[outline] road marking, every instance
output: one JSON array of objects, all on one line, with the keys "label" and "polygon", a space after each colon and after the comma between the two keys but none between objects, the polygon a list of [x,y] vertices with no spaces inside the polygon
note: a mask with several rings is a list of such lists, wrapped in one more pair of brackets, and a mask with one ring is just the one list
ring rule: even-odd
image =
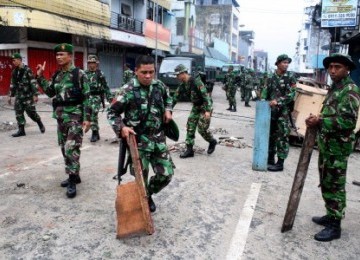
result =
[{"label": "road marking", "polygon": [[234,234],[232,238],[226,259],[229,260],[237,260],[241,259],[246,243],[247,238],[251,222],[255,209],[258,197],[260,191],[261,185],[260,183],[252,183],[249,194],[245,203],[242,211]]},{"label": "road marking", "polygon": [[[9,167],[4,170],[4,173],[0,172],[0,177],[4,177],[8,175],[16,172],[30,169],[35,167],[41,165],[48,163],[57,159],[62,158],[62,154],[61,156],[55,156],[50,158],[46,160],[39,161],[32,164],[21,167],[15,168]],[[81,150],[85,150],[93,146],[85,146],[79,149]]]}]

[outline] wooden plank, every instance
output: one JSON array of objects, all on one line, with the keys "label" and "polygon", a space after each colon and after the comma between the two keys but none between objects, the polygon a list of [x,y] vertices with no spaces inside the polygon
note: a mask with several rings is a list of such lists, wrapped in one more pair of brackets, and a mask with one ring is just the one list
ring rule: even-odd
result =
[{"label": "wooden plank", "polygon": [[268,149],[269,144],[270,124],[270,120],[271,112],[270,107],[268,101],[257,101],[256,104],[255,130],[254,143],[253,154],[253,158],[252,169],[259,171],[267,171]]},{"label": "wooden plank", "polygon": [[117,238],[122,238],[137,235],[142,233],[153,234],[155,231],[153,222],[149,208],[146,188],[142,173],[142,168],[137,147],[137,143],[134,135],[130,135],[129,139],[127,140],[135,173],[135,181],[124,184],[118,185],[117,190],[117,197],[115,205],[117,214]]},{"label": "wooden plank", "polygon": [[285,232],[292,229],[298,207],[299,204],[309,165],[317,133],[317,128],[307,128],[302,148],[297,167],[293,183],[292,189],[290,194],[288,203],[282,227],[280,232]]}]

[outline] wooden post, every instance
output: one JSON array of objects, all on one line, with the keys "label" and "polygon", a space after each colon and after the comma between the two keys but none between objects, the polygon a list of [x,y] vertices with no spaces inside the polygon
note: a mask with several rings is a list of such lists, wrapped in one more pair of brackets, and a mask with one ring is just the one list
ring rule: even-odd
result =
[{"label": "wooden post", "polygon": [[317,132],[317,128],[307,128],[303,144],[296,171],[291,192],[290,194],[288,203],[283,223],[281,230],[281,232],[285,232],[292,229],[298,207],[300,200],[308,169],[313,149],[315,142]]},{"label": "wooden post", "polygon": [[269,103],[268,101],[257,101],[256,104],[255,128],[254,144],[253,153],[253,160],[252,169],[259,171],[267,171],[268,149],[269,144],[270,124],[270,119],[271,113]]}]

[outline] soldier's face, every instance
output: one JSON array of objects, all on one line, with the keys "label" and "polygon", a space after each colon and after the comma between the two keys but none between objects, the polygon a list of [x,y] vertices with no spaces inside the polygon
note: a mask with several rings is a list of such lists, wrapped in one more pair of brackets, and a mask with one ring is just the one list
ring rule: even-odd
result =
[{"label": "soldier's face", "polygon": [[184,72],[181,73],[176,76],[179,81],[181,82],[185,82],[186,80],[186,75],[185,77],[186,73]]},{"label": "soldier's face", "polygon": [[333,82],[339,82],[349,74],[349,70],[348,67],[340,63],[334,62],[329,63],[328,72]]},{"label": "soldier's face", "polygon": [[141,84],[145,86],[149,86],[154,78],[155,71],[155,67],[154,64],[141,64],[140,67],[135,68],[135,74],[140,83]]},{"label": "soldier's face", "polygon": [[289,61],[288,60],[284,60],[282,61],[277,64],[278,70],[280,70],[282,72],[286,72],[288,68],[289,64]]},{"label": "soldier's face", "polygon": [[68,52],[57,52],[56,55],[56,60],[59,66],[65,66],[71,63],[72,59],[72,55]]},{"label": "soldier's face", "polygon": [[15,67],[19,67],[22,62],[22,60],[17,58],[16,59],[12,59],[12,62]]},{"label": "soldier's face", "polygon": [[97,63],[95,62],[89,62],[88,65],[88,69],[91,71],[95,71],[97,68]]}]

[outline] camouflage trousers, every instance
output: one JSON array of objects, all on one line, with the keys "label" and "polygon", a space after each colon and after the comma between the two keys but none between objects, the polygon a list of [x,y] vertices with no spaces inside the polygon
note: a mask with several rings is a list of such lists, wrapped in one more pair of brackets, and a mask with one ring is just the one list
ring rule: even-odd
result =
[{"label": "camouflage trousers", "polygon": [[240,86],[240,91],[241,101],[244,101],[245,99],[245,86]]},{"label": "camouflage trousers", "polygon": [[91,130],[96,131],[100,130],[99,129],[98,119],[98,115],[102,105],[100,96],[96,95],[97,96],[92,96],[89,98],[89,102],[92,109],[91,120]]},{"label": "camouflage trousers", "polygon": [[251,98],[251,94],[252,88],[250,87],[245,87],[244,90],[244,97],[245,103],[249,103],[249,102]]},{"label": "camouflage trousers", "polygon": [[354,142],[342,142],[338,139],[329,139],[319,136],[318,141],[319,153],[318,166],[320,178],[320,184],[322,195],[328,215],[337,219],[342,219],[345,213],[346,201],[346,189],[345,191],[346,178],[347,164],[349,156],[353,150]]},{"label": "camouflage trousers", "polygon": [[[174,173],[173,166],[169,152],[165,143],[156,143],[152,152],[148,151],[139,149],[139,155],[141,159],[144,181],[149,195],[156,193],[160,191],[169,184],[171,180]],[[149,181],[149,167],[150,163],[152,167],[155,174],[151,177]]]},{"label": "camouflage trousers", "polygon": [[237,107],[236,106],[236,98],[235,100],[236,92],[236,87],[234,86],[229,86],[227,91],[227,95],[230,107],[231,106]]},{"label": "camouflage trousers", "polygon": [[61,148],[65,164],[65,170],[66,174],[79,175],[80,169],[80,148],[82,144],[83,136],[82,123],[78,121],[63,122],[62,120],[58,120],[58,127],[57,131],[58,135],[58,142]]},{"label": "camouflage trousers", "polygon": [[26,124],[26,120],[24,115],[25,111],[26,113],[33,121],[38,122],[42,120],[36,111],[36,109],[34,101],[32,99],[28,100],[20,100],[17,98],[16,97],[14,107],[17,123],[19,126],[23,126]]},{"label": "camouflage trousers", "polygon": [[198,131],[201,136],[208,142],[210,142],[213,138],[213,136],[209,130],[209,129],[211,118],[207,119],[205,117],[205,111],[200,107],[202,106],[193,106],[187,121],[187,130],[186,139],[185,141],[187,145],[189,145],[193,146],[195,142],[195,135],[196,129],[198,126]]},{"label": "camouflage trousers", "polygon": [[288,117],[282,117],[282,116],[275,119],[271,119],[270,127],[269,148],[269,154],[277,154],[277,157],[281,159],[286,159],[288,155],[289,149],[289,140],[290,130],[289,121]]}]

